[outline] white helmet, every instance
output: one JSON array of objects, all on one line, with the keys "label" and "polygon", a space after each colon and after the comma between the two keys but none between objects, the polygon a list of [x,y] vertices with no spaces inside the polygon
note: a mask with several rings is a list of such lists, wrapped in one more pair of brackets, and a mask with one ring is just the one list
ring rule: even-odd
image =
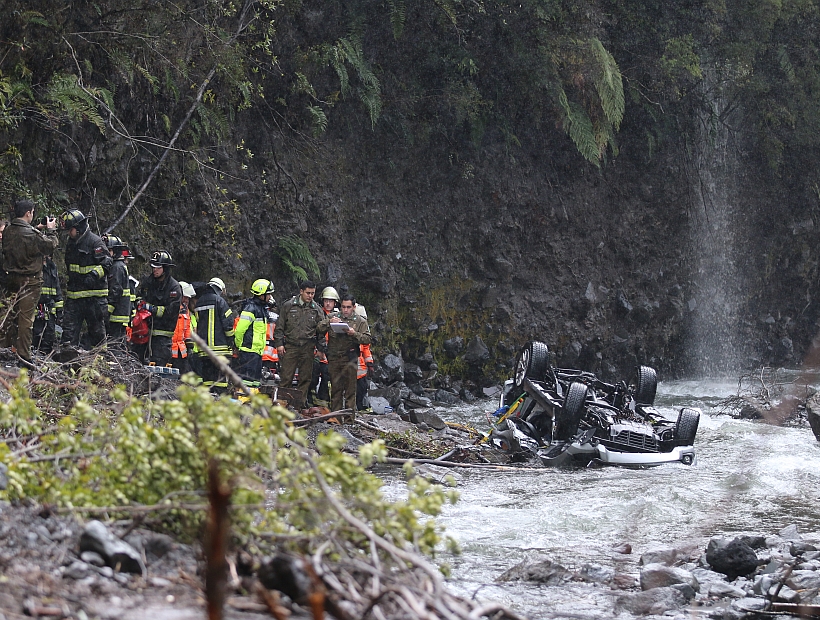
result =
[{"label": "white helmet", "polygon": [[367,320],[367,315],[365,307],[362,305],[357,303],[354,308],[355,313],[357,314],[366,320]]},{"label": "white helmet", "polygon": [[219,292],[224,291],[226,287],[224,282],[221,278],[217,277],[212,277],[208,284],[213,287],[218,288]]},{"label": "white helmet", "polygon": [[322,291],[321,295],[320,300],[328,299],[332,299],[337,302],[341,301],[339,295],[335,288],[328,286]]},{"label": "white helmet", "polygon": [[179,281],[182,291],[182,295],[185,297],[192,298],[196,296],[194,288],[191,284],[183,281]]}]

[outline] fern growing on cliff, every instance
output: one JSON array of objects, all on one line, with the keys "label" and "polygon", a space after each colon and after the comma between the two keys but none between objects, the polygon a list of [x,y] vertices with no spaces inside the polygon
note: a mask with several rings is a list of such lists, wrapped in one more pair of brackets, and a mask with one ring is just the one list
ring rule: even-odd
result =
[{"label": "fern growing on cliff", "polygon": [[622,79],[620,71],[614,58],[603,46],[599,39],[593,37],[590,41],[591,51],[596,64],[593,74],[594,83],[601,102],[601,107],[607,119],[612,126],[617,131],[623,118],[625,103]]},{"label": "fern growing on cliff", "polygon": [[[358,93],[359,98],[365,106],[369,114],[372,127],[376,123],[381,113],[382,102],[381,97],[381,87],[379,81],[364,58],[361,38],[357,36],[339,39],[338,46],[344,58],[355,70],[361,84]],[[342,93],[346,94],[343,87]]]},{"label": "fern growing on cliff", "polygon": [[70,74],[54,74],[46,90],[45,99],[51,106],[41,106],[41,111],[51,118],[60,117],[65,117],[73,121],[90,120],[102,133],[105,129],[105,121],[99,111],[98,102],[102,102],[110,108],[114,108],[113,97],[111,92],[104,88],[84,87],[77,76]]},{"label": "fern growing on cliff", "polygon": [[292,235],[287,235],[279,239],[275,252],[288,272],[289,277],[296,282],[304,281],[309,279],[309,275],[315,277],[319,277],[319,268],[317,263],[306,243],[299,237]]},{"label": "fern growing on cliff", "polygon": [[395,39],[399,39],[403,33],[406,15],[406,8],[404,0],[388,0],[388,5],[393,34]]}]

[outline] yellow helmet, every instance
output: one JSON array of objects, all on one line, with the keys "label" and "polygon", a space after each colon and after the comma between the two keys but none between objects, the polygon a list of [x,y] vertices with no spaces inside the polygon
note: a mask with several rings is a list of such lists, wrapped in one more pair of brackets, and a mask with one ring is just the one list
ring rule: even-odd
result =
[{"label": "yellow helmet", "polygon": [[266,279],[258,279],[251,285],[251,291],[254,295],[261,296],[274,293],[274,286],[272,282]]}]

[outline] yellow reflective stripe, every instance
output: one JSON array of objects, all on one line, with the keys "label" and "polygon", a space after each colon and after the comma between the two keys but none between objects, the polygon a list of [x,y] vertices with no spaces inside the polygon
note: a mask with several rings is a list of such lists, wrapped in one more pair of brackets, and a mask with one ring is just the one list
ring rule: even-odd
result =
[{"label": "yellow reflective stripe", "polygon": [[41,287],[41,294],[46,295],[56,296],[57,292],[56,288],[54,287]]},{"label": "yellow reflective stripe", "polygon": [[107,307],[109,314],[111,314],[113,313],[115,309],[114,305],[110,304],[108,304]]},{"label": "yellow reflective stripe", "polygon": [[118,323],[127,324],[129,321],[130,316],[111,315],[108,320],[112,323]]},{"label": "yellow reflective stripe", "polygon": [[72,299],[77,299],[95,297],[107,297],[108,293],[108,288],[104,289],[81,291],[67,291],[67,298]]},{"label": "yellow reflective stripe", "polygon": [[63,300],[61,300],[56,302],[54,307],[55,309],[59,309],[64,307],[64,303]]},{"label": "yellow reflective stripe", "polygon": [[75,264],[69,264],[69,271],[76,273],[83,274],[94,273],[101,278],[105,275],[103,268],[99,265],[82,266]]},{"label": "yellow reflective stripe", "polygon": [[166,307],[164,306],[157,306],[156,316],[158,317],[162,317],[164,315]]},{"label": "yellow reflective stripe", "polygon": [[172,331],[160,330],[154,329],[152,333],[153,336],[162,336],[173,337],[174,332]]}]

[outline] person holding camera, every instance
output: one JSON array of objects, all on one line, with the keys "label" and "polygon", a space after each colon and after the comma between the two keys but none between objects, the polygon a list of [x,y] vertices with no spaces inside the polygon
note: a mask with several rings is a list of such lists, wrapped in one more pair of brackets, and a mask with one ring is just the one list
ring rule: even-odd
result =
[{"label": "person holding camera", "polygon": [[48,217],[35,228],[32,224],[35,210],[35,206],[32,200],[16,200],[13,206],[14,219],[3,233],[3,258],[5,270],[8,274],[7,283],[11,307],[3,329],[3,344],[7,347],[16,346],[17,354],[25,365],[31,365],[32,328],[41,291],[44,256],[51,255],[58,245],[56,218]]}]

